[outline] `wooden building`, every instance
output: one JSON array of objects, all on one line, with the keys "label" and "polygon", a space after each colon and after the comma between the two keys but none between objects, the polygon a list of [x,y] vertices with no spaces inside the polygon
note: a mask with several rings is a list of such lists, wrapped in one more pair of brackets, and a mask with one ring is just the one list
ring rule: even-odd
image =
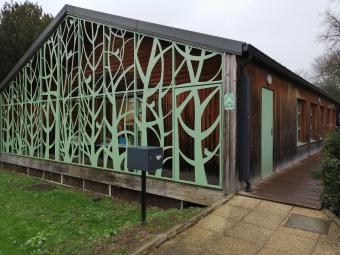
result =
[{"label": "wooden building", "polygon": [[148,174],[148,193],[177,200],[209,205],[226,194],[243,188],[244,183],[251,184],[318,150],[326,133],[335,128],[338,102],[329,95],[287,69],[251,45],[246,43],[125,18],[66,5],[1,83],[1,153],[0,160],[4,166],[13,167],[18,171],[64,184],[97,191],[108,195],[140,189],[138,171],[126,168],[126,150],[127,146],[144,145],[160,146],[164,148],[163,168]]}]

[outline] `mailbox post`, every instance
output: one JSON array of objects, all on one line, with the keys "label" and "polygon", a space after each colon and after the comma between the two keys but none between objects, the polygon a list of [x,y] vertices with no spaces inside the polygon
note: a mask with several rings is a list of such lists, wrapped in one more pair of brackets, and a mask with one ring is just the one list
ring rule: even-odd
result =
[{"label": "mailbox post", "polygon": [[163,152],[162,148],[158,147],[148,146],[138,146],[134,147],[127,147],[127,165],[128,169],[132,169],[141,170],[141,211],[142,225],[145,225],[146,221],[146,173],[150,170],[154,170],[162,168],[163,162]]}]

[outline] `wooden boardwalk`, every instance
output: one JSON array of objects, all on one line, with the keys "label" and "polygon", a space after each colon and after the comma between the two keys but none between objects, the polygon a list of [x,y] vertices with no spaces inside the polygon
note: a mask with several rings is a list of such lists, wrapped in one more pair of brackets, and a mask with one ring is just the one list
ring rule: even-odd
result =
[{"label": "wooden boardwalk", "polygon": [[321,200],[320,202],[321,187],[320,182],[312,178],[312,173],[320,168],[321,156],[319,153],[314,155],[310,156],[305,159],[282,171],[264,179],[252,187],[252,192],[249,193],[242,191],[237,192],[241,195],[249,196],[282,203],[299,206],[316,209],[321,209]]}]

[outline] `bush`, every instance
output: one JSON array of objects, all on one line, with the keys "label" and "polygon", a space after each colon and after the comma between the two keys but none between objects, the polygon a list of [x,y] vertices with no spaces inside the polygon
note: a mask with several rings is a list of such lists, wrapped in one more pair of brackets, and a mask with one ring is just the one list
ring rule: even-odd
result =
[{"label": "bush", "polygon": [[324,158],[322,162],[321,169],[320,178],[323,186],[322,201],[325,207],[330,209],[336,214],[340,217],[340,132],[330,132],[327,136],[323,150]]},{"label": "bush", "polygon": [[332,157],[328,157],[323,160],[322,165],[321,180],[323,185],[323,189],[322,200],[325,207],[328,208],[338,215],[340,216],[340,160]]},{"label": "bush", "polygon": [[340,160],[340,133],[339,131],[335,131],[327,134],[324,145],[323,152],[326,157],[332,157],[336,158]]}]

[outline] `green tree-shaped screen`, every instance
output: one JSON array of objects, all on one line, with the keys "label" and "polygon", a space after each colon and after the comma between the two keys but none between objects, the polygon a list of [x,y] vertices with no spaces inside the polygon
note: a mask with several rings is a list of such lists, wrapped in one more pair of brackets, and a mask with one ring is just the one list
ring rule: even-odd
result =
[{"label": "green tree-shaped screen", "polygon": [[150,145],[163,147],[164,152],[163,168],[149,173],[153,177],[217,188],[221,188],[221,143],[222,115],[221,106],[223,66],[221,53],[146,35],[67,15],[6,88],[1,91],[1,152],[82,165],[135,174],[139,172],[126,167],[126,147],[136,145]]}]

